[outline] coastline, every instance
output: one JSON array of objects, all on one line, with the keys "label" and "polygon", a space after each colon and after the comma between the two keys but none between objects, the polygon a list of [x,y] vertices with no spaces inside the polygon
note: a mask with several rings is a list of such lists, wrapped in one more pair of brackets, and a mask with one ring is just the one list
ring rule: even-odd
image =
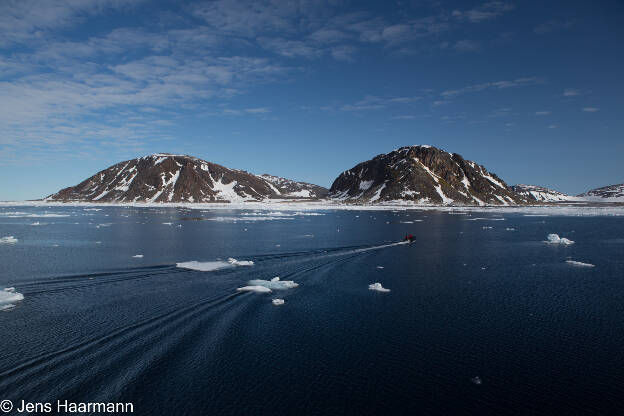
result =
[{"label": "coastline", "polygon": [[521,213],[527,215],[600,216],[624,216],[624,202],[602,202],[586,201],[528,205],[490,205],[476,206],[417,204],[400,201],[372,204],[350,204],[327,200],[276,200],[220,203],[169,202],[165,203],[149,202],[99,202],[71,201],[67,202],[38,200],[22,201],[0,201],[0,207],[113,207],[156,208],[183,208],[193,210],[263,210],[304,211],[321,210],[396,211],[402,210],[437,211],[461,214],[467,214],[472,212],[511,213]]}]

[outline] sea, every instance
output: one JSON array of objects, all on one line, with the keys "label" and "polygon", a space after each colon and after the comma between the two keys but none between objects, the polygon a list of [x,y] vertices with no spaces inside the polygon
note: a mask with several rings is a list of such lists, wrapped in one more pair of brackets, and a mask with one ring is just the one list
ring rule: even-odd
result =
[{"label": "sea", "polygon": [[[517,211],[388,209],[384,210],[280,209],[224,209],[145,206],[4,206],[0,207],[0,400],[10,400],[14,407],[7,414],[19,414],[20,403],[130,403],[136,415],[507,415],[592,415],[621,414],[624,395],[624,215],[558,215],[556,209],[542,215]],[[412,244],[403,241],[407,233],[415,236]]]}]

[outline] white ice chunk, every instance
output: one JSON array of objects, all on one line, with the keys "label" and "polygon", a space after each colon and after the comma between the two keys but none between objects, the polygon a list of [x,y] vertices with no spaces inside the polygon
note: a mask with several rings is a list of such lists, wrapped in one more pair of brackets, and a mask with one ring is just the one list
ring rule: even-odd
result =
[{"label": "white ice chunk", "polygon": [[240,292],[244,292],[246,291],[260,293],[270,293],[273,291],[269,288],[264,286],[254,285],[249,285],[251,286],[246,286],[235,289]]},{"label": "white ice chunk", "polygon": [[371,284],[368,286],[369,290],[372,290],[380,292],[390,292],[390,289],[384,288],[381,283],[373,283],[375,284]]},{"label": "white ice chunk", "polygon": [[233,258],[228,258],[228,263],[235,266],[250,266],[254,265],[254,262],[252,261],[240,261]]},{"label": "white ice chunk", "polygon": [[0,238],[0,244],[14,244],[18,242],[18,238],[17,240],[14,236],[6,236]]},{"label": "white ice chunk", "polygon": [[15,303],[23,300],[24,298],[23,294],[16,292],[14,287],[8,287],[1,291],[0,292],[0,311],[7,310],[15,307]]},{"label": "white ice chunk", "polygon": [[192,261],[176,263],[176,266],[179,268],[201,271],[212,271],[234,267],[241,266],[251,266],[254,264],[253,261],[241,261],[231,258],[229,258],[227,262],[223,261],[214,261],[204,262]]},{"label": "white ice chunk", "polygon": [[286,302],[282,299],[273,299],[272,302],[272,304],[276,306],[282,305]]},{"label": "white ice chunk", "polygon": [[145,256],[142,254],[138,254],[131,257],[135,258],[142,258]]},{"label": "white ice chunk", "polygon": [[566,263],[576,266],[581,267],[595,267],[595,265],[589,263],[585,263],[577,261],[571,260],[566,260]]},{"label": "white ice chunk", "polygon": [[558,234],[548,234],[546,242],[550,244],[556,244],[569,245],[574,243],[575,242],[566,238],[560,238]]},{"label": "white ice chunk", "polygon": [[293,281],[281,281],[279,277],[275,277],[270,280],[271,281],[258,279],[249,281],[248,284],[254,286],[261,286],[266,287],[270,289],[277,290],[282,290],[294,288],[300,286]]}]

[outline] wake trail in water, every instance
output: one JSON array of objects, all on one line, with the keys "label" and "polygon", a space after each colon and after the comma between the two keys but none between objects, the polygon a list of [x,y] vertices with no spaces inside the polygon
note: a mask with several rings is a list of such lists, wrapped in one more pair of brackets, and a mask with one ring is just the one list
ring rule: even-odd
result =
[{"label": "wake trail in water", "polygon": [[56,366],[71,362],[91,353],[102,353],[102,349],[108,344],[110,348],[118,344],[130,344],[130,338],[141,338],[155,334],[154,331],[165,332],[172,328],[180,327],[187,323],[194,317],[205,314],[209,310],[220,306],[237,297],[240,294],[229,294],[222,296],[189,304],[183,307],[172,308],[166,312],[134,323],[122,326],[103,335],[90,338],[55,351],[48,351],[43,354],[26,359],[10,368],[0,370],[0,386],[20,383],[29,378],[37,379],[36,374],[41,374],[42,370],[49,371]]},{"label": "wake trail in water", "polygon": [[138,269],[124,270],[113,272],[95,273],[75,275],[63,276],[22,283],[18,285],[24,294],[31,295],[46,293],[50,293],[96,286],[151,278],[161,276],[167,277],[173,274],[181,273],[183,271],[176,268],[175,265],[161,265],[151,267]]}]

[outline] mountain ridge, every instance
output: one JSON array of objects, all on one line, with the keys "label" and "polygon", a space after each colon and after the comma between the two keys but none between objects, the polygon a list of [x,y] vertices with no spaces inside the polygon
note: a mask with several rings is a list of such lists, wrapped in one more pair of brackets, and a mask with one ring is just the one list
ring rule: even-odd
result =
[{"label": "mountain ridge", "polygon": [[331,186],[329,193],[330,198],[350,202],[361,202],[365,203],[400,200],[426,204],[459,205],[514,205],[531,203],[526,197],[515,192],[500,178],[475,162],[465,159],[457,153],[450,153],[430,145],[415,145],[402,147],[360,163],[341,173]]},{"label": "mountain ridge", "polygon": [[305,198],[317,198],[326,194],[328,190],[317,185],[294,181],[270,175],[271,180],[242,170],[232,169],[193,156],[165,153],[154,154],[120,162],[98,172],[75,186],[65,188],[45,198],[49,201],[144,202],[227,202],[256,201],[272,198],[298,199]]}]

